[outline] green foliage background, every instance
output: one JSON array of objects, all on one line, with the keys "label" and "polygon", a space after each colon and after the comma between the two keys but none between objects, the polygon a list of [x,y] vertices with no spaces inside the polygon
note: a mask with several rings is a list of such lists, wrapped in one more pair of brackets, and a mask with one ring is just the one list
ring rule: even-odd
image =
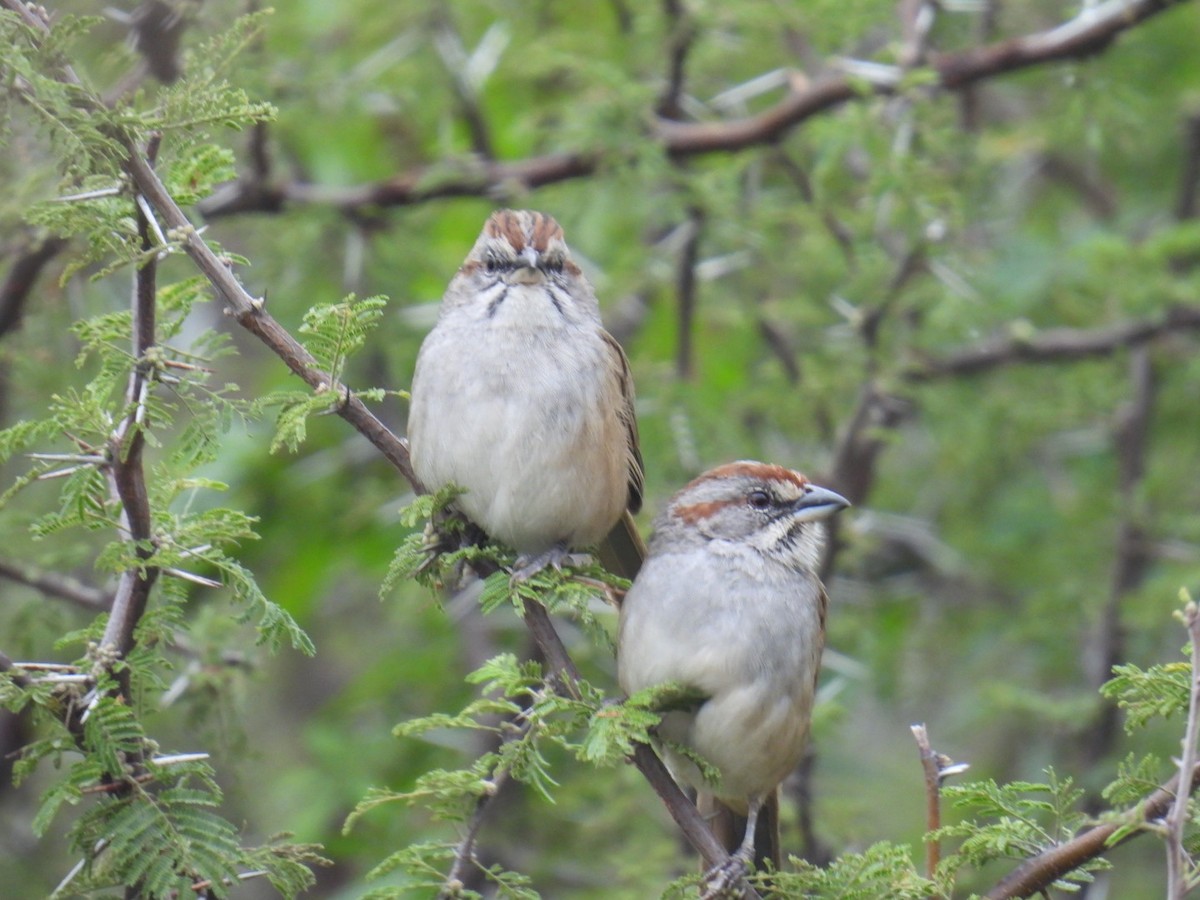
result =
[{"label": "green foliage background", "polygon": [[[908,724],[927,721],[934,743],[981,779],[1043,781],[1049,765],[1095,800],[1128,752],[1177,753],[1181,722],[1155,723],[1133,737],[1100,737],[1099,635],[1116,636],[1121,659],[1144,667],[1177,659],[1185,637],[1171,617],[1179,588],[1200,582],[1200,354],[1194,333],[1166,333],[1149,347],[1155,385],[1144,472],[1131,493],[1120,491],[1115,426],[1133,391],[1129,348],[1090,359],[1011,364],[982,374],[917,379],[926,363],[999,335],[1031,340],[1058,328],[1089,329],[1157,317],[1200,296],[1200,225],[1178,215],[1188,120],[1200,114],[1200,10],[1187,3],[1134,28],[1102,53],[986,80],[968,93],[931,91],[917,72],[899,97],[864,97],[812,118],[771,145],[672,161],[650,135],[650,113],[663,90],[671,35],[690,28],[685,111],[711,118],[755,113],[781,98],[781,87],[744,97],[732,89],[768,71],[819,74],[841,56],[894,62],[901,47],[893,2],[689,3],[677,22],[658,3],[385,3],[281,3],[219,77],[276,111],[265,130],[271,180],[320,187],[278,211],[213,216],[207,236],[249,262],[237,274],[298,337],[310,306],[382,294],[388,303],[343,372],[351,387],[403,391],[443,290],[490,210],[500,205],[538,207],[559,219],[632,363],[647,476],[645,528],[670,493],[705,467],[735,458],[768,458],[828,481],[865,384],[886,396],[899,422],[866,430],[882,443],[868,496],[844,519],[831,587],[829,654],[815,736],[813,827],[823,846],[837,853],[886,840],[921,853],[923,783]],[[181,613],[189,651],[164,678],[188,677],[186,689],[163,710],[148,696],[143,725],[164,744],[209,752],[225,796],[222,811],[255,844],[282,830],[326,847],[314,897],[361,897],[366,871],[400,847],[456,834],[421,810],[388,804],[341,831],[346,816],[372,787],[406,790],[428,769],[466,767],[484,746],[467,732],[392,737],[394,724],[463,706],[476,694],[465,675],[499,652],[528,653],[524,628],[511,612],[480,616],[413,583],[377,596],[395,549],[411,530],[399,523],[408,485],[336,416],[311,417],[296,452],[272,452],[274,416],[251,410],[224,433],[198,475],[229,487],[180,497],[189,510],[220,504],[256,517],[257,541],[240,540],[232,554],[314,641],[316,656],[264,650],[227,591],[189,587]],[[592,769],[562,753],[552,760],[556,803],[525,790],[498,803],[480,838],[490,857],[529,875],[544,896],[652,896],[682,869],[674,832],[656,799],[631,767]],[[3,336],[2,425],[33,418],[96,376],[95,357],[77,368],[81,319],[128,308],[128,271],[101,274],[114,249],[76,244],[56,260],[34,290],[19,330]],[[528,191],[507,183],[488,196],[339,210],[337,190],[421,169],[423,186],[458,178],[477,165],[456,79],[463,79],[500,160],[571,150],[602,153],[598,173]],[[13,257],[34,224],[57,228],[54,207],[31,205],[112,180],[112,172],[63,172],[73,148],[38,125],[10,87],[0,163],[0,234]],[[62,775],[47,767],[16,789],[0,786],[0,880],[16,897],[45,895],[71,866],[59,822],[39,841],[28,829],[41,792]],[[30,532],[60,501],[54,484],[28,487],[0,514],[1,556],[105,584],[92,562],[111,534]],[[233,351],[206,363],[241,403],[301,387],[275,358],[202,299],[180,325],[184,345],[215,328]],[[18,659],[74,658],[53,643],[91,615],[8,582],[0,606],[0,649]],[[133,108],[176,122],[212,57],[197,49],[247,9],[243,3],[190,3],[180,87],[145,82]],[[941,11],[930,44],[943,52],[1052,27],[1078,11],[1072,3],[1003,2],[989,31],[976,11]],[[161,163],[179,186],[250,166],[251,133],[205,126],[233,156],[191,154],[197,128],[168,130]],[[106,18],[68,51],[79,72],[105,90],[137,62],[121,24]],[[1161,845],[1144,838],[1113,853],[1110,896],[1161,896]],[[700,230],[690,372],[680,374],[677,271],[689,221]],[[1105,627],[1121,522],[1143,528],[1149,562],[1144,577],[1115,604],[1118,628]],[[568,620],[560,627],[592,683],[613,689],[612,658]],[[387,424],[403,432],[404,398],[391,392],[372,405]],[[163,284],[196,274],[179,255],[163,263]],[[963,882],[980,891],[1007,870],[996,864]],[[445,45],[458,39],[468,64],[447,65]],[[12,459],[5,487],[28,467]],[[787,846],[800,850],[793,810]]]}]

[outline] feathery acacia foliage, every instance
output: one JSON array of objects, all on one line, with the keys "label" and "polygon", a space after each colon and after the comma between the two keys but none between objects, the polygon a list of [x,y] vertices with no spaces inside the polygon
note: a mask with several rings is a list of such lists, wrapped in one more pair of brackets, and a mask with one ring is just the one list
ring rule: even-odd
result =
[{"label": "feathery acacia foliage", "polygon": [[[179,79],[156,85],[107,19],[51,15],[4,0],[0,236],[13,265],[59,258],[16,338],[7,305],[29,291],[0,284],[4,362],[0,573],[49,597],[5,606],[0,651],[61,662],[0,662],[0,701],[18,716],[17,800],[41,841],[28,871],[15,853],[0,878],[36,892],[236,895],[255,872],[288,897],[314,884],[323,853],[364,878],[373,896],[695,895],[701,876],[678,878],[671,825],[633,769],[661,711],[695,699],[680,685],[619,702],[612,689],[611,616],[602,602],[625,586],[595,567],[510,584],[507,549],[481,545],[444,510],[453,493],[418,498],[396,519],[400,480],[329,424],[344,416],[380,448],[353,405],[367,399],[390,421],[404,393],[351,384],[404,385],[431,305],[492,205],[535,205],[559,216],[631,355],[652,508],[705,464],[754,455],[826,469],[859,507],[834,546],[829,670],[816,720],[817,796],[787,833],[808,856],[752,883],[789,897],[980,896],[999,868],[1099,841],[1033,890],[1110,877],[1125,897],[1161,867],[1116,845],[1143,833],[1195,850],[1195,807],[1173,819],[1160,799],[1195,701],[1192,666],[1174,661],[1161,600],[1195,578],[1195,441],[1197,180],[1177,165],[1172,115],[1200,134],[1182,101],[1195,75],[1192,4],[1060,4],[900,4],[921,14],[902,24],[883,0],[790,7],[693,3],[546,8],[460,1],[439,10],[347,4],[244,15],[224,0],[188,5]],[[940,864],[918,867],[922,813],[891,796],[919,783],[903,723],[936,714],[938,740],[964,747],[980,778],[945,789]],[[236,322],[262,338],[263,301],[239,306],[197,258],[196,240],[260,294],[309,358],[266,341],[312,389],[282,382],[284,366],[229,336]],[[198,205],[212,228],[172,227],[130,162],[147,157],[176,205]],[[565,655],[531,660],[524,629],[549,608]],[[115,621],[141,589],[149,602],[114,643]],[[126,299],[127,278],[154,293],[153,314]],[[1124,709],[1124,741],[1095,698]],[[468,569],[482,575],[471,594],[447,592]],[[259,839],[274,818],[301,838]],[[265,690],[253,715],[236,715],[241,697]],[[1185,864],[1170,880],[1190,886],[1197,874]],[[214,291],[232,315],[215,322]],[[242,676],[261,665],[264,689]],[[254,644],[283,652],[263,663]]]}]

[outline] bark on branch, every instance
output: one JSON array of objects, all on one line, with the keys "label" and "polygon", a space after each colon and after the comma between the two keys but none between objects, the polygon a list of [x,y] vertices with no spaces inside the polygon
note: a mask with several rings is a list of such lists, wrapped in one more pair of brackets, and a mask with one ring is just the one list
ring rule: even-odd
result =
[{"label": "bark on branch", "polygon": [[1015,363],[1054,363],[1109,355],[1120,350],[1136,347],[1176,331],[1200,331],[1200,305],[1174,305],[1157,316],[1090,329],[1052,328],[1026,336],[1009,335],[983,341],[938,357],[930,357],[904,371],[905,380],[917,383],[958,376],[977,374]]},{"label": "bark on branch", "polygon": [[[1083,832],[1071,840],[1023,862],[990,891],[985,896],[987,900],[1010,900],[1029,897],[1044,891],[1058,878],[1140,834],[1142,830],[1133,830],[1114,842],[1109,842],[1117,832],[1132,823],[1129,817],[1098,825]],[[1154,826],[1169,812],[1175,800],[1180,778],[1176,776],[1149,795],[1133,815],[1132,821]],[[1193,769],[1190,788],[1194,791],[1200,781],[1200,764]]]},{"label": "bark on branch", "polygon": [[[290,204],[319,204],[332,206],[350,214],[362,208],[410,205],[442,198],[504,194],[511,187],[526,190],[595,173],[606,157],[600,150],[583,150],[504,162],[475,159],[462,162],[462,172],[448,171],[445,165],[415,169],[378,182],[344,188],[326,187],[295,181],[269,185],[251,177],[228,184],[199,206],[208,219],[249,211],[276,212]],[[929,54],[927,60],[936,87],[957,92],[992,77],[1066,59],[1085,57],[1103,51],[1117,36],[1149,18],[1187,0],[1108,0],[1049,30],[955,52]],[[651,119],[649,134],[672,157],[739,151],[776,142],[784,134],[822,112],[857,99],[894,94],[899,90],[902,70],[877,67],[883,74],[866,81],[856,74],[833,76],[790,91],[782,100],[762,112],[747,117],[706,122],[687,122],[660,116]]]}]

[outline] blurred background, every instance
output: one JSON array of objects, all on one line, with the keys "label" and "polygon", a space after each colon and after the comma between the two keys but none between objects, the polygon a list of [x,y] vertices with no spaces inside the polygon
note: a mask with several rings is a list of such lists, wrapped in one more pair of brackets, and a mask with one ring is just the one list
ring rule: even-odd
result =
[{"label": "blurred background", "polygon": [[[784,847],[818,861],[887,838],[921,852],[925,787],[909,724],[927,722],[934,748],[971,765],[967,778],[1044,780],[1047,766],[1081,786],[1090,810],[1129,752],[1177,753],[1183,723],[1171,720],[1130,736],[1097,691],[1115,662],[1174,662],[1187,637],[1172,616],[1180,588],[1200,584],[1200,205],[1200,11],[1189,2],[1058,55],[1008,41],[1110,13],[1112,5],[1008,0],[763,2],[376,2],[280,3],[223,78],[277,107],[275,122],[223,136],[242,176],[192,211],[224,247],[250,261],[236,273],[293,334],[309,305],[383,293],[386,315],[345,375],[350,386],[404,390],[444,288],[494,207],[533,207],[557,217],[633,367],[647,484],[643,531],[666,498],[694,474],[729,459],[757,458],[797,468],[854,500],[831,545],[829,641],[811,758],[789,793]],[[367,869],[415,840],[454,840],[455,827],[394,803],[341,832],[346,815],[372,785],[404,790],[426,769],[466,765],[482,747],[458,732],[397,740],[390,728],[409,718],[458,709],[473,695],[463,676],[499,651],[529,651],[521,622],[407,584],[380,600],[378,587],[400,540],[408,486],[365,440],[334,415],[313,420],[300,452],[270,454],[271,421],[235,425],[206,474],[230,490],[194,499],[256,515],[261,538],[238,556],[316,641],[316,657],[258,649],[222,592],[195,588],[170,703],[148,698],[148,727],[165,748],[212,752],[230,819],[259,840],[282,830],[324,845],[335,865],[319,872],[314,898],[362,897]],[[480,836],[481,854],[525,873],[545,897],[650,897],[691,864],[659,803],[634,769],[594,770],[562,757],[556,805],[515,789],[498,803]],[[21,421],[90,377],[68,324],[128,304],[128,276],[60,279],[73,248],[53,252],[1,341],[0,423]],[[148,31],[146,5],[105,11],[74,63],[100,86],[115,86],[144,66],[138,103],[152,105],[158,78],[204,67],[191,48],[257,3],[195,0],[166,8],[181,19]],[[0,784],[0,882],[7,897],[45,896],[74,863],[60,839],[70,813],[40,842],[29,831],[38,795],[57,775],[48,768],[18,788]],[[59,190],[40,137],[6,127],[0,224],[5,274],[31,249],[21,210]],[[15,658],[72,658],[53,643],[95,614],[6,581],[0,584],[0,648]],[[90,538],[74,533],[32,540],[27,524],[58,502],[54,490],[33,488],[0,512],[2,556],[94,581]],[[247,397],[300,383],[213,303],[196,312],[188,328],[228,330],[237,353],[210,364]],[[1145,836],[1113,852],[1114,869],[1088,897],[1160,897],[1163,883],[1162,844]],[[563,636],[593,682],[615,691],[612,656],[567,621]],[[956,85],[947,76],[985,45],[1032,53]],[[787,103],[831,81],[850,85],[839,101],[802,114]],[[394,395],[372,409],[403,434],[406,403]],[[998,864],[961,887],[983,891],[1008,869]],[[195,274],[185,258],[164,264],[163,282]],[[34,726],[7,717],[9,750]],[[66,2],[54,10],[95,13],[93,4]]]}]

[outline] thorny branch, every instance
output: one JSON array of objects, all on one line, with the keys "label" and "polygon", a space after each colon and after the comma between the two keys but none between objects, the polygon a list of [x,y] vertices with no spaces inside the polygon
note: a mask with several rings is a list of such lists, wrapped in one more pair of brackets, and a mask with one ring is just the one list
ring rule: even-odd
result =
[{"label": "thorny branch", "polygon": [[1197,743],[1200,738],[1200,610],[1194,602],[1189,601],[1181,615],[1188,632],[1191,649],[1191,672],[1188,712],[1179,765],[1179,785],[1169,811],[1165,818],[1165,840],[1167,852],[1167,900],[1182,900],[1189,891],[1193,865],[1184,844],[1185,829],[1190,817],[1188,808],[1191,794],[1196,785]]},{"label": "thorny branch", "polygon": [[[926,834],[930,834],[940,827],[940,780],[938,759],[929,742],[927,731],[924,724],[910,726],[918,747],[925,782],[926,798]],[[940,861],[940,844],[935,838],[926,837],[926,848],[925,869],[926,877],[932,878]]]},{"label": "thorny branch", "polygon": [[[158,253],[150,252],[155,248],[153,230],[141,204],[136,204],[137,227],[145,258],[135,273],[132,303],[132,357],[134,361],[125,398],[128,412],[109,438],[106,471],[113,493],[121,506],[121,529],[127,540],[135,544],[137,557],[144,562],[153,556],[153,523],[142,457],[144,446],[148,395],[153,386],[153,370],[146,356],[155,344],[155,325]],[[134,631],[145,611],[149,596],[160,570],[154,566],[137,565],[126,569],[121,575],[101,644],[101,649],[108,649],[123,659],[134,646]],[[145,158],[137,150],[133,154],[149,166],[156,155],[160,137],[156,135],[151,138]],[[123,693],[128,696],[127,675],[121,681]]]},{"label": "thorny branch", "polygon": [[330,375],[322,370],[309,352],[265,310],[264,299],[252,297],[232,273],[228,265],[212,251],[170,195],[151,167],[135,152],[130,162],[130,173],[136,185],[168,227],[170,236],[177,241],[211,284],[224,304],[228,314],[275,352],[291,371],[317,391],[336,390],[345,397],[336,412],[364,435],[405,478],[419,490],[419,482],[411,468],[406,443],[386,428],[346,386],[335,383]]}]

